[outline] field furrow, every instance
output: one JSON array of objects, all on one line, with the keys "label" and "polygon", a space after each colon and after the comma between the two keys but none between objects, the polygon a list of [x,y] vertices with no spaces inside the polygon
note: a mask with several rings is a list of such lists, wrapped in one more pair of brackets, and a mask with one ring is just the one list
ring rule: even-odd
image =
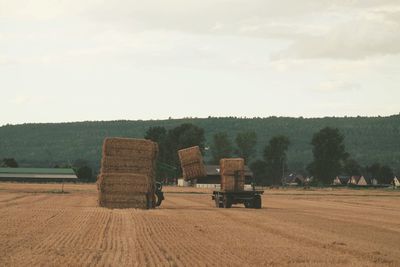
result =
[{"label": "field furrow", "polygon": [[68,185],[66,194],[53,193],[56,185],[0,184],[0,266],[266,266],[400,266],[400,221],[399,192],[340,190],[324,195],[325,191],[282,191],[276,190],[264,193],[262,210],[246,209],[239,205],[229,209],[216,209],[210,195],[204,189],[193,192],[197,189],[166,188],[165,200],[160,208],[154,210],[118,209],[98,208],[95,185]]}]

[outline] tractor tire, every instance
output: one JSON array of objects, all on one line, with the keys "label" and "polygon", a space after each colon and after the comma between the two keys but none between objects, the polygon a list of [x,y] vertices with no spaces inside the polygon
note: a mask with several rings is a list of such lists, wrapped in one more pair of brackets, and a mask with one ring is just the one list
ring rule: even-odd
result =
[{"label": "tractor tire", "polygon": [[162,202],[164,199],[164,197],[163,192],[157,191],[155,193],[155,205],[156,207],[160,206]]},{"label": "tractor tire", "polygon": [[253,202],[253,208],[256,209],[261,209],[262,207],[262,203],[261,196],[257,195],[255,197],[254,195]]}]

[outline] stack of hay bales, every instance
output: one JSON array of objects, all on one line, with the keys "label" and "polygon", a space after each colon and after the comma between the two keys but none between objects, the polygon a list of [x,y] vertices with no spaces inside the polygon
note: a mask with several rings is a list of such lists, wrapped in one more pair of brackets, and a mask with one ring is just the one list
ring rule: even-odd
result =
[{"label": "stack of hay bales", "polygon": [[221,185],[221,190],[226,191],[243,191],[245,183],[244,166],[244,159],[240,158],[230,158],[228,159],[221,159],[220,162]]},{"label": "stack of hay bales", "polygon": [[101,172],[98,178],[99,200],[99,205],[103,207],[112,208],[140,208],[144,209],[153,207],[153,202],[155,177],[154,168],[158,150],[157,143],[147,140],[123,138],[106,138],[103,144],[103,152],[101,164]]},{"label": "stack of hay bales", "polygon": [[180,150],[178,152],[179,157],[183,174],[183,178],[187,181],[192,179],[203,178],[207,176],[201,152],[199,147],[197,146],[193,146],[195,147],[192,147]]}]

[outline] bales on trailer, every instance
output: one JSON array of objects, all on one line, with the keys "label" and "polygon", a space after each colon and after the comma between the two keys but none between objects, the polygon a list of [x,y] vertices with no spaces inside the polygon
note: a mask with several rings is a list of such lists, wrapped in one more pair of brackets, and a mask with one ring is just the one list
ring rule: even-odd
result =
[{"label": "bales on trailer", "polygon": [[99,202],[99,206],[110,208],[149,208],[154,206],[154,199],[153,201],[155,177],[154,168],[158,152],[158,148],[157,144],[149,140],[120,138],[106,138],[103,144],[102,158],[101,163],[101,170],[98,178]]},{"label": "bales on trailer", "polygon": [[244,169],[244,159],[240,158],[227,158],[225,159],[221,159],[220,162],[221,185],[221,190],[226,191],[244,191],[245,178]]},{"label": "bales on trailer", "polygon": [[184,180],[188,180],[200,178],[203,178],[207,176],[201,152],[199,147],[197,146],[179,150],[178,152],[179,158],[181,164],[182,172]]}]

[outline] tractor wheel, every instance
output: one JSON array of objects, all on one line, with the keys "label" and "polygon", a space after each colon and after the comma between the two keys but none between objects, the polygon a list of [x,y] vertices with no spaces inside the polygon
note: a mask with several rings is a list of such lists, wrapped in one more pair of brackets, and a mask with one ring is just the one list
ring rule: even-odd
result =
[{"label": "tractor wheel", "polygon": [[262,207],[262,203],[261,196],[257,195],[255,197],[254,195],[253,204],[253,208],[257,209],[261,209]]},{"label": "tractor wheel", "polygon": [[230,197],[226,196],[224,196],[223,201],[223,207],[226,208],[231,208],[232,206],[232,201]]},{"label": "tractor wheel", "polygon": [[163,193],[161,192],[156,192],[155,195],[155,206],[157,207],[161,205],[161,204],[164,199]]}]

